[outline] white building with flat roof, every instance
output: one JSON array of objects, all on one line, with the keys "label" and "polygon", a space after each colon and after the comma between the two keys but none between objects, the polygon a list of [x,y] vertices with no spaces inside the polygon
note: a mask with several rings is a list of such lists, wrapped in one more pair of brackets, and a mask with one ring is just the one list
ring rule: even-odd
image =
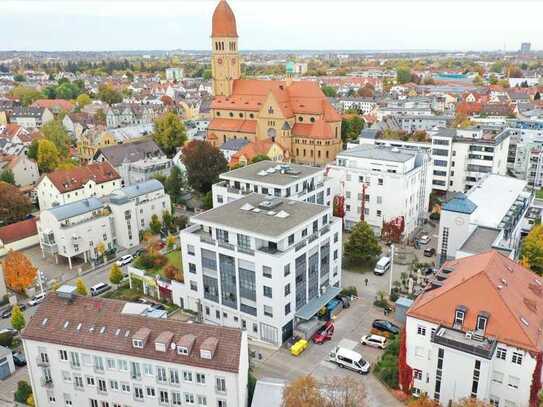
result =
[{"label": "white building with flat roof", "polygon": [[247,334],[238,329],[190,323],[167,319],[146,317],[126,312],[124,301],[76,296],[62,286],[59,293],[50,293],[22,333],[24,351],[28,364],[28,373],[36,406],[121,407],[141,405],[150,406],[205,406],[222,407],[247,406],[248,355]]},{"label": "white building with flat roof", "polygon": [[404,236],[412,236],[423,223],[428,211],[431,182],[432,165],[430,159],[429,154],[422,150],[402,149],[395,147],[364,144],[338,154],[335,165],[328,165],[328,176],[335,179],[340,185],[340,193],[344,198],[345,226],[348,230],[363,219],[379,233],[384,223],[400,217],[404,218]]},{"label": "white building with flat roof", "polygon": [[267,160],[262,161],[221,174],[220,177],[221,181],[212,186],[214,208],[253,192],[274,197],[283,197],[323,205],[331,206],[333,202],[333,196],[337,191],[338,185],[333,178],[327,177],[324,168],[288,163],[283,164]]},{"label": "white building with flat roof", "polygon": [[481,180],[465,194],[459,193],[443,205],[440,218],[437,253],[436,259],[440,263],[493,249],[497,250],[513,258],[517,255],[521,238],[526,232],[529,225],[523,221],[533,200],[532,192],[526,190],[527,183],[523,180],[505,176],[491,174]]},{"label": "white building with flat roof", "polygon": [[184,275],[186,290],[172,293],[173,300],[179,305],[200,312],[204,322],[245,329],[249,337],[278,346],[291,337],[297,322],[313,318],[322,307],[339,294],[341,282],[342,236],[341,220],[333,217],[330,206],[319,205],[281,197],[273,198],[259,194],[252,193],[190,218],[192,225],[182,231],[180,235]]}]

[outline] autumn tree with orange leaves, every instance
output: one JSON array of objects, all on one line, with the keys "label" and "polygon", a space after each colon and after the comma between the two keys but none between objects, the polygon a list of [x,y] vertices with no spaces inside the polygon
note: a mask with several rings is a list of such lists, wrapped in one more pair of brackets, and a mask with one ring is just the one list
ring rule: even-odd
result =
[{"label": "autumn tree with orange leaves", "polygon": [[3,268],[6,285],[11,289],[17,292],[22,292],[27,288],[31,286],[35,279],[37,274],[37,270],[25,255],[16,251],[10,250],[3,261]]}]

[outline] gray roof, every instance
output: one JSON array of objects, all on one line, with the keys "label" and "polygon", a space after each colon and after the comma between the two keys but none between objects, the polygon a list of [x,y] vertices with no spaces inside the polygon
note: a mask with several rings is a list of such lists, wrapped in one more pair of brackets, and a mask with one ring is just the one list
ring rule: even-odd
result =
[{"label": "gray roof", "polygon": [[478,226],[471,234],[462,245],[459,250],[467,253],[474,254],[482,253],[491,249],[493,244],[500,232],[500,229],[489,228]]},{"label": "gray roof", "polygon": [[251,407],[259,407],[263,406],[272,407],[281,407],[284,387],[287,385],[287,381],[283,379],[271,378],[262,378],[257,381],[254,391]]},{"label": "gray roof", "polygon": [[163,186],[160,181],[155,179],[151,179],[146,181],[123,188],[115,191],[110,195],[110,199],[111,203],[116,204],[121,204],[125,203],[134,198],[154,191],[162,190]]},{"label": "gray roof", "polygon": [[244,139],[231,139],[229,140],[228,140],[220,146],[220,150],[238,151],[243,147],[249,143],[249,141]]},{"label": "gray roof", "polygon": [[119,167],[124,162],[130,162],[130,163],[153,157],[163,157],[165,155],[157,144],[152,140],[139,140],[129,143],[121,144],[100,148],[95,155],[95,157],[99,156],[100,152],[113,167]]},{"label": "gray roof", "polygon": [[456,137],[457,131],[457,129],[453,128],[442,128],[433,136],[443,137],[447,137],[452,138]]},{"label": "gray roof", "polygon": [[[303,165],[291,164],[282,164],[269,160],[265,160],[240,168],[225,173],[220,176],[221,179],[254,181],[273,185],[284,186],[294,183],[301,179],[323,172],[322,168]],[[261,171],[269,171],[271,172],[266,175],[258,175],[264,173]],[[279,169],[280,166],[284,166],[285,172]],[[272,174],[271,169],[277,169]]]},{"label": "gray roof", "polygon": [[101,200],[95,197],[92,197],[78,201],[55,207],[48,209],[48,212],[55,216],[58,221],[61,221],[72,217],[77,216],[93,211],[100,209],[104,207],[104,205]]},{"label": "gray roof", "polygon": [[[193,223],[210,223],[222,227],[235,229],[249,233],[268,237],[273,240],[279,239],[286,233],[319,215],[323,215],[330,209],[325,206],[283,198],[272,198],[268,196],[253,193],[244,197],[216,208],[207,211],[191,218]],[[277,202],[279,204],[271,209],[259,208],[260,204],[265,201]],[[276,215],[283,211],[289,215],[281,218]],[[258,208],[260,212],[241,209],[242,208]],[[270,209],[274,214],[269,215]]]},{"label": "gray roof", "polygon": [[395,162],[405,162],[410,160],[418,154],[414,151],[386,146],[365,144],[345,151],[337,155],[341,158],[346,157],[388,161]]},{"label": "gray roof", "polygon": [[317,297],[315,297],[308,302],[298,310],[296,311],[295,316],[298,318],[305,320],[309,320],[315,316],[322,307],[323,307],[334,298],[341,292],[341,288],[337,287],[329,286],[324,293]]}]

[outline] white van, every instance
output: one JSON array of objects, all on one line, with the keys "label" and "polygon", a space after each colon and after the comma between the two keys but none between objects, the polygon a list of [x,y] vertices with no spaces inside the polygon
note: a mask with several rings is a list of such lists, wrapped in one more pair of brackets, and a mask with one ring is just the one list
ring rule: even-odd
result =
[{"label": "white van", "polygon": [[390,269],[391,263],[391,259],[385,256],[380,258],[376,265],[374,269],[374,274],[378,275],[382,275],[387,271]]},{"label": "white van", "polygon": [[111,289],[111,286],[105,283],[102,282],[95,285],[90,288],[91,296],[96,296]]},{"label": "white van", "polygon": [[367,374],[370,369],[370,363],[364,360],[360,354],[354,351],[344,348],[338,346],[329,353],[329,360],[337,364],[338,366],[351,369],[361,374]]}]

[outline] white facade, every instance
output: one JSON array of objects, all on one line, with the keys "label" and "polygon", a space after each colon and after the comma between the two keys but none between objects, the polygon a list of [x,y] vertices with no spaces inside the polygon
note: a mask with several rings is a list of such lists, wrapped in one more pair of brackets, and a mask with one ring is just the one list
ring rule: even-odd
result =
[{"label": "white facade", "polygon": [[433,179],[432,184],[433,189],[447,191],[464,192],[469,189],[479,180],[489,173],[501,175],[506,175],[510,135],[506,129],[498,134],[488,134],[485,130],[478,128],[468,128],[466,129],[445,129],[432,136]]},{"label": "white facade", "polygon": [[173,161],[166,157],[155,157],[133,162],[123,162],[119,169],[119,174],[121,175],[124,185],[131,185],[143,182],[158,176],[169,177],[173,165]]},{"label": "white facade", "polygon": [[253,192],[274,197],[282,197],[329,206],[333,205],[333,196],[337,191],[338,185],[335,179],[326,176],[324,168],[313,167],[295,164],[280,164],[270,161],[262,161],[251,165],[224,173],[220,175],[221,182],[212,185],[213,203],[213,208],[240,198],[249,193]]},{"label": "white facade", "polygon": [[427,152],[384,146],[374,146],[369,144],[353,148],[338,154],[335,165],[329,166],[328,176],[337,180],[341,186],[341,193],[345,199],[345,227],[349,229],[361,220],[364,207],[364,220],[379,232],[384,222],[388,222],[398,217],[403,217],[405,226],[404,235],[411,236],[422,225],[428,211],[431,182],[432,165]]},{"label": "white facade", "polygon": [[119,178],[97,184],[95,180],[90,179],[79,188],[65,192],[61,192],[49,178],[46,174],[41,180],[36,187],[37,195],[40,208],[43,211],[59,205],[63,205],[74,202],[93,197],[102,197],[110,194],[115,190],[121,187],[121,179]]},{"label": "white facade", "polygon": [[16,186],[23,187],[33,185],[39,180],[39,174],[38,167],[36,162],[28,158],[24,152],[17,156],[17,157],[10,161],[10,164],[5,168],[9,168],[13,173]]},{"label": "white facade", "polygon": [[[200,312],[204,322],[245,329],[249,337],[278,346],[290,337],[299,318],[306,319],[313,316],[310,310],[316,303],[315,313],[339,292],[341,283],[342,233],[341,220],[332,217],[332,211],[330,207],[280,198],[273,199],[257,194],[251,194],[191,218],[192,225],[181,232],[180,237],[186,290],[172,290],[173,301],[179,305]],[[265,209],[265,202],[274,202],[272,211]]]},{"label": "white facade", "polygon": [[[499,342],[492,347],[492,352],[487,353],[473,354],[481,343],[465,337],[465,333],[460,333],[460,342],[468,344],[472,342],[474,346],[465,346],[465,350],[460,350],[444,345],[445,341],[432,339],[435,332],[439,332],[437,324],[408,316],[406,320],[407,352],[407,364],[413,369],[414,375],[413,385],[415,394],[428,394],[430,399],[436,399],[443,405],[448,405],[449,400],[455,401],[472,396],[472,392],[476,362],[480,362],[477,391],[474,396],[478,399],[488,402],[494,402],[493,406],[524,407],[529,405],[530,387],[536,362],[529,352]],[[521,354],[522,364],[513,363],[513,353]],[[441,378],[438,392],[436,392],[436,383]],[[440,358],[442,369],[437,368]],[[447,338],[447,331],[441,337]]]},{"label": "white facade", "polygon": [[153,215],[157,215],[161,220],[164,211],[171,211],[171,205],[170,200],[159,181],[152,180],[114,191],[108,198],[103,200],[93,197],[42,211],[37,225],[40,238],[40,244],[44,255],[62,256],[67,258],[71,268],[71,258],[80,257],[86,262],[97,258],[99,254],[96,248],[99,243],[104,242],[106,251],[115,248],[130,248],[139,244],[139,232],[148,228]]}]

